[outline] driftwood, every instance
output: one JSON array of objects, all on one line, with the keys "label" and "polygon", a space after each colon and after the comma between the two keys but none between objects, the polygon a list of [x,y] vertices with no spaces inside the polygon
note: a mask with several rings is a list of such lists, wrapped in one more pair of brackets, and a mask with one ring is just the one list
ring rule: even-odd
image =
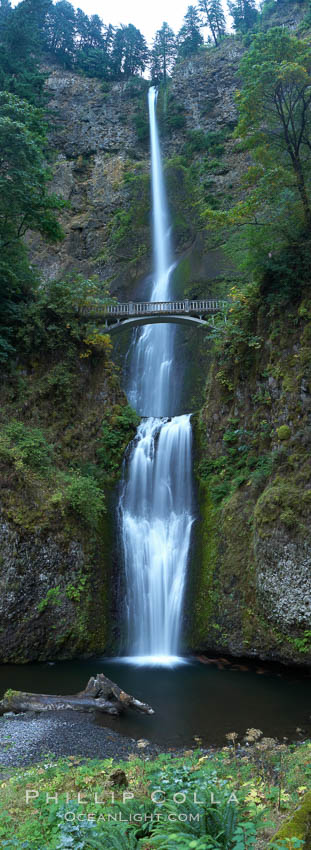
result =
[{"label": "driftwood", "polygon": [[0,715],[9,712],[15,712],[57,710],[71,709],[79,711],[98,711],[114,715],[119,715],[127,708],[132,708],[150,715],[155,713],[151,707],[125,692],[102,674],[97,674],[95,678],[91,676],[84,690],[74,695],[65,696],[59,695],[36,694],[13,690],[6,691],[3,698],[0,702]]}]

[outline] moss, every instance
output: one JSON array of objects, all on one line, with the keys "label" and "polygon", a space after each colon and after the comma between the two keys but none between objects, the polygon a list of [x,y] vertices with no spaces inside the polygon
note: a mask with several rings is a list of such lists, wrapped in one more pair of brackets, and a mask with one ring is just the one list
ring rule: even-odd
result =
[{"label": "moss", "polygon": [[111,218],[107,231],[108,238],[104,248],[106,256],[134,266],[151,248],[150,221],[150,180],[149,173],[142,173],[139,164],[131,163],[131,169],[124,172],[122,176],[124,191],[123,207],[116,210]]},{"label": "moss", "polygon": [[199,489],[200,525],[197,531],[199,538],[198,554],[200,566],[198,577],[198,589],[195,607],[195,643],[202,646],[206,641],[207,636],[213,626],[213,614],[217,600],[217,588],[215,584],[215,571],[217,563],[218,548],[217,531],[217,511],[213,505],[207,484],[201,483]]},{"label": "moss", "polygon": [[19,691],[12,689],[8,689],[5,693],[3,697],[3,700],[10,704],[19,694]]},{"label": "moss", "polygon": [[267,846],[275,846],[275,842],[280,841],[285,841],[294,838],[304,841],[304,850],[311,850],[311,790],[304,797],[299,807],[291,818],[285,822],[274,836],[273,841]]},{"label": "moss", "polygon": [[282,425],[277,429],[277,433],[278,439],[282,441],[286,441],[290,438],[291,434],[291,429],[286,425]]},{"label": "moss", "polygon": [[304,502],[303,494],[300,488],[296,487],[291,481],[285,480],[277,476],[274,480],[272,484],[265,489],[259,498],[256,505],[254,514],[257,530],[264,536],[269,526],[276,524],[279,520],[289,527],[293,528],[297,528],[303,527],[301,523],[305,516],[307,520],[308,508]]}]

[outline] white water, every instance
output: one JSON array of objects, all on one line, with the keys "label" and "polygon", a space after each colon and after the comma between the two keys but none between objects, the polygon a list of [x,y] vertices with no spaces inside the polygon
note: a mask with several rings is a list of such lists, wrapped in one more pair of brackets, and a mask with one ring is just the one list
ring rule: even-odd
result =
[{"label": "white water", "polygon": [[[128,468],[128,478],[124,481],[120,504],[121,531],[125,565],[127,592],[126,602],[128,634],[127,647],[129,654],[126,659],[139,663],[158,663],[170,665],[179,661],[178,656],[187,564],[192,522],[191,449],[191,434],[190,415],[174,416],[177,398],[174,382],[174,324],[157,324],[148,326],[137,334],[132,349],[132,363],[130,384],[128,395],[133,406],[144,416],[149,416],[140,425],[132,448]],[[169,221],[156,117],[156,90],[152,87],[149,91],[149,108],[152,174],[154,277],[151,300],[167,300],[171,298],[170,279],[173,268]]]}]

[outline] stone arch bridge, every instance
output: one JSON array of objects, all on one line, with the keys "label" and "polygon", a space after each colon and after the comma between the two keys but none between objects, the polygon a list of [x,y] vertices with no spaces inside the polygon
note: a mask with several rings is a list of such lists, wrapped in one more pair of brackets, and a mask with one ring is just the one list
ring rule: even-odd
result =
[{"label": "stone arch bridge", "polygon": [[110,305],[97,305],[91,308],[82,308],[79,312],[91,320],[103,319],[108,333],[113,333],[133,327],[149,324],[170,322],[193,326],[207,326],[214,323],[214,316],[225,308],[227,302],[218,300],[190,300],[176,301],[152,301],[134,302],[132,301]]}]

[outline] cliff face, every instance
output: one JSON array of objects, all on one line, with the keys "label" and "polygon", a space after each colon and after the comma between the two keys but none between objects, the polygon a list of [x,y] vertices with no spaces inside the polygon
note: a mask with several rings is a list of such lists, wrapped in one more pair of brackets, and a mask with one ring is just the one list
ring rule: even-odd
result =
[{"label": "cliff face", "polygon": [[[87,655],[108,649],[113,643],[113,626],[111,619],[118,573],[114,531],[114,507],[110,505],[120,473],[125,447],[136,431],[119,382],[119,376],[108,351],[91,351],[83,343],[70,348],[69,336],[62,350],[46,353],[42,349],[40,361],[33,357],[24,362],[14,380],[2,386],[0,430],[0,547],[0,610],[1,614],[0,655],[2,662],[20,662]],[[118,446],[113,443],[117,432]]]},{"label": "cliff face", "polygon": [[[150,209],[150,168],[147,107],[147,85],[144,80],[111,84],[83,78],[70,72],[56,69],[48,71],[47,90],[50,96],[48,105],[49,133],[52,156],[53,181],[51,188],[68,200],[69,208],[61,217],[66,239],[56,246],[44,245],[39,237],[30,237],[32,259],[47,280],[76,270],[88,276],[95,274],[110,282],[112,292],[125,299],[143,275],[151,271]],[[191,270],[182,285],[195,279],[205,284],[206,276],[213,280],[223,273],[223,258],[209,254],[214,244],[201,238],[194,182],[199,181],[220,204],[229,191],[234,199],[240,195],[239,180],[245,169],[246,156],[230,137],[237,118],[234,97],[238,81],[236,75],[242,48],[237,41],[229,40],[216,51],[206,51],[176,67],[166,100],[160,94],[159,113],[162,130],[168,192],[172,215],[175,245],[179,254],[186,255]],[[214,151],[184,150],[195,132],[217,135],[224,148],[220,160]],[[200,173],[194,175],[190,165],[196,162]]]},{"label": "cliff face", "polygon": [[211,369],[206,402],[196,425],[197,447],[197,466],[201,517],[197,530],[201,562],[196,581],[195,619],[192,636],[193,644],[231,653],[309,665],[311,656],[310,519],[310,438],[311,395],[310,390],[310,302],[307,296],[298,307],[298,322],[295,308],[278,318],[278,323],[257,315],[257,331],[263,341],[258,355],[251,359],[241,351],[241,363],[227,373],[216,363]]},{"label": "cliff face", "polygon": [[[203,407],[194,422],[199,515],[189,576],[188,647],[300,663],[310,662],[311,646],[309,567],[310,507],[310,303],[306,297],[287,314],[268,319],[254,308],[254,332],[263,340],[260,350],[249,359],[241,349],[239,364],[224,372],[205,337],[199,341],[196,333],[177,334],[177,361],[189,364],[182,409]],[[110,281],[112,293],[125,300],[141,290],[141,281],[151,270],[150,204],[146,82],[103,84],[54,68],[48,77],[50,134],[54,188],[70,202],[62,216],[66,239],[57,247],[45,246],[39,238],[29,237],[32,258],[46,280],[73,272]],[[27,473],[26,479],[5,460],[10,486],[2,491],[3,562],[0,569],[3,660],[26,660],[94,652],[111,645],[113,595],[111,525],[113,513],[101,514],[96,528],[57,498],[52,483]],[[241,180],[250,159],[231,136],[237,119],[234,96],[239,83],[237,72],[243,46],[229,37],[218,50],[208,50],[177,66],[165,99],[160,93],[159,104],[167,185],[179,262],[174,278],[176,296],[226,295],[237,273],[224,254],[221,236],[206,232],[199,215],[200,198],[220,209],[242,197]],[[17,389],[13,401],[13,418],[41,428],[57,449],[57,468],[68,472],[83,455],[82,474],[98,462],[102,422],[107,415],[112,428],[126,402],[110,359],[83,361],[78,353],[70,375],[77,377],[77,393],[64,410],[52,389],[42,402],[42,382],[54,386],[49,367],[32,366],[25,376],[32,408],[22,408]],[[249,468],[240,463],[245,447],[255,456]],[[122,436],[117,466],[131,431],[131,425]],[[113,477],[103,488],[108,496],[118,477]],[[300,23],[290,7],[292,26]],[[5,403],[12,413],[12,398],[5,398]],[[113,573],[117,577],[119,568],[115,562]]]},{"label": "cliff face", "polygon": [[102,278],[114,280],[113,290],[125,295],[126,291],[146,268],[144,258],[149,246],[149,181],[147,176],[149,169],[145,145],[139,142],[135,126],[142,110],[146,112],[146,82],[107,84],[57,69],[48,69],[47,90],[50,96],[48,104],[49,137],[52,154],[53,181],[50,187],[68,201],[68,210],[62,215],[62,223],[65,233],[65,240],[56,246],[44,245],[40,238],[30,238],[32,258],[46,279],[60,277],[77,270],[86,276],[97,274]]}]

